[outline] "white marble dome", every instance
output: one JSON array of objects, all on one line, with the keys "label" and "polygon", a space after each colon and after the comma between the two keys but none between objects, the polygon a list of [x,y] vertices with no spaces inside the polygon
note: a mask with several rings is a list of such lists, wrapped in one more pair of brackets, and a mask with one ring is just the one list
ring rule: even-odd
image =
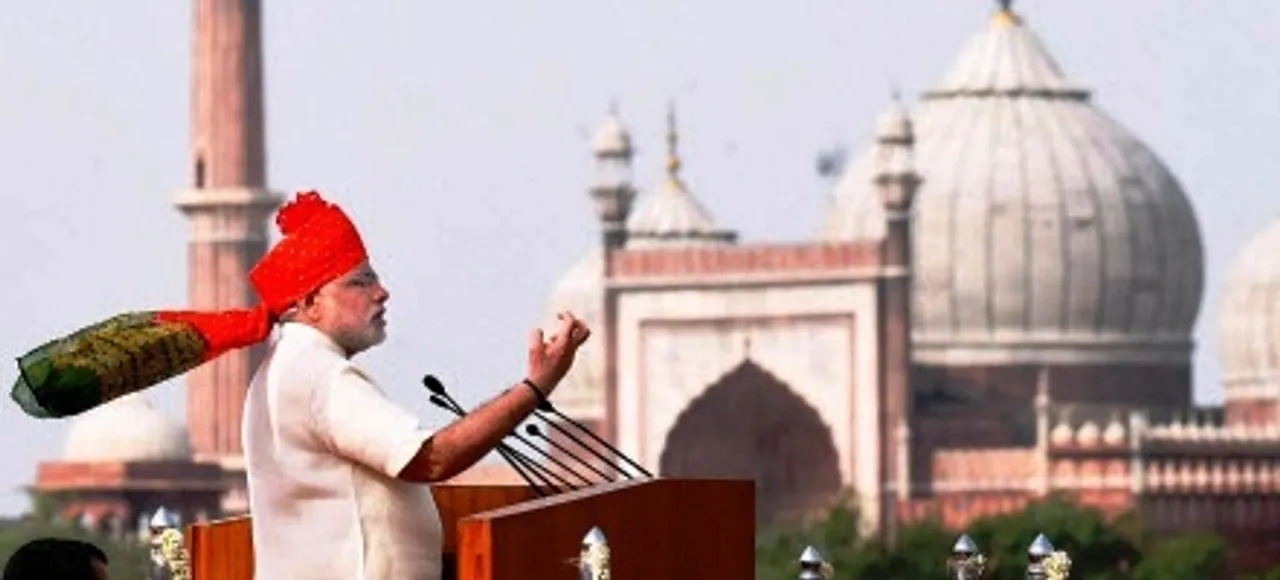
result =
[{"label": "white marble dome", "polygon": [[665,176],[661,183],[648,194],[641,197],[628,219],[626,226],[628,233],[627,248],[635,248],[673,246],[682,247],[733,244],[736,240],[736,232],[718,227],[712,214],[689,189],[679,173],[683,165],[676,148],[678,139],[674,108],[668,113],[668,129],[667,134],[668,156]]},{"label": "white marble dome", "polygon": [[[913,226],[914,291],[913,324],[915,361],[926,364],[1189,364],[1192,347],[1191,333],[1199,312],[1203,282],[1202,247],[1196,214],[1176,178],[1146,145],[1092,102],[1090,92],[1067,78],[1037,36],[1016,14],[1000,9],[986,30],[972,39],[937,87],[925,93],[912,113],[916,139],[915,164],[923,181],[917,196]],[[884,211],[872,181],[876,169],[873,147],[853,160],[833,191],[823,234],[827,240],[882,238]]]},{"label": "white marble dome", "polygon": [[1274,398],[1280,395],[1280,222],[1276,222],[1247,245],[1228,273],[1220,317],[1220,353],[1224,379],[1224,391],[1227,399]]},{"label": "white marble dome", "polygon": [[549,307],[548,321],[544,326],[544,332],[555,329],[557,312],[569,310],[596,332],[579,350],[573,365],[553,394],[551,399],[564,414],[577,418],[602,418],[605,412],[604,389],[605,350],[602,331],[604,298],[603,286],[604,264],[602,247],[597,247],[572,265],[556,284]]},{"label": "white marble dome", "polygon": [[718,227],[711,213],[687,189],[678,176],[672,174],[655,190],[643,197],[629,218],[627,224],[628,237],[627,248],[636,248],[672,246],[684,247],[732,244],[736,239],[736,233]]},{"label": "white marble dome", "polygon": [[73,420],[65,443],[63,460],[70,462],[133,462],[186,460],[191,457],[188,435],[183,427],[154,406],[141,393],[125,396],[84,413]]}]

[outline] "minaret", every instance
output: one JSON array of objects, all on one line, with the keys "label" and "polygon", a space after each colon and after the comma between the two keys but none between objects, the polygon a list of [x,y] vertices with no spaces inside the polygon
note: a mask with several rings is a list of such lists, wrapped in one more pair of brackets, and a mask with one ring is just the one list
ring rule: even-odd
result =
[{"label": "minaret", "polygon": [[598,219],[600,220],[606,249],[619,249],[625,244],[626,225],[636,194],[632,181],[632,161],[634,153],[629,133],[622,124],[618,114],[616,102],[611,105],[609,117],[596,134],[593,153],[595,160],[595,178],[589,192],[596,205]]},{"label": "minaret", "polygon": [[612,275],[613,252],[623,248],[627,241],[627,223],[636,194],[632,179],[632,160],[634,152],[629,134],[620,122],[616,104],[611,107],[610,116],[598,133],[594,145],[596,177],[589,190],[602,228],[604,295],[600,333],[604,339],[604,398],[605,410],[602,428],[604,439],[617,442],[616,356],[617,352],[616,321],[616,294],[610,290],[608,282]]},{"label": "minaret", "polygon": [[[194,14],[190,187],[178,194],[176,204],[190,222],[189,255],[189,307],[209,311],[253,307],[258,301],[248,279],[248,272],[266,251],[269,242],[268,223],[283,199],[266,190],[262,55],[260,2],[256,0],[196,0]],[[188,376],[187,418],[193,452],[197,460],[221,463],[234,475],[242,470],[241,421],[242,407],[251,377],[264,352],[262,347],[231,352],[190,372]]]},{"label": "minaret", "polygon": [[909,115],[895,90],[892,107],[882,115],[877,137],[875,185],[879,190],[885,214],[886,228],[880,249],[882,265],[886,271],[879,283],[880,334],[883,338],[880,360],[883,370],[882,391],[881,439],[884,443],[881,455],[882,481],[896,492],[884,498],[881,526],[891,539],[896,535],[898,521],[897,506],[910,499],[912,482],[911,465],[911,313],[911,220],[915,197],[922,180],[915,170],[913,161],[914,131]]}]

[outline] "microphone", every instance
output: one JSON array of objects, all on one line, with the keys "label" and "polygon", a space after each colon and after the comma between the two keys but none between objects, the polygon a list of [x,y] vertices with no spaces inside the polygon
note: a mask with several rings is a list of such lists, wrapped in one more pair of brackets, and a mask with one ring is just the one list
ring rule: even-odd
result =
[{"label": "microphone", "polygon": [[[526,432],[531,436],[540,438],[547,442],[551,446],[584,465],[599,475],[607,481],[614,481],[603,472],[590,463],[584,460],[544,434],[536,425],[530,424],[525,427]],[[596,454],[607,466],[620,471],[617,466],[613,464],[606,459]],[[623,472],[624,475],[629,475]]]},{"label": "microphone", "polygon": [[[433,403],[455,413],[460,417],[466,414],[462,409],[461,405],[449,394],[441,381],[433,375],[428,374],[423,377],[423,384],[432,394],[431,398]],[[569,474],[588,485],[592,485],[596,483],[565,464],[539,447],[534,445],[519,434],[518,430],[514,430],[509,434]],[[555,476],[554,472],[526,457],[526,461],[541,468],[548,473]],[[558,480],[571,489],[577,489],[561,478],[557,476]]]},{"label": "microphone", "polygon": [[[503,442],[495,448],[508,464],[532,487],[544,497],[540,490],[530,479],[526,472],[536,477],[556,494],[561,491],[547,479],[547,475],[572,490],[576,489],[564,479]],[[451,412],[460,417],[466,414],[454,401],[447,402],[444,398],[433,394],[430,398],[432,404]]]},{"label": "microphone", "polygon": [[[619,458],[637,470],[646,477],[652,479],[653,475],[634,460],[627,456],[579,422],[561,413],[547,398],[543,398],[538,405],[539,410],[549,412],[564,420],[585,433],[596,442],[603,446]],[[632,477],[616,465],[611,463],[592,448],[588,447],[562,427],[556,422],[546,420],[545,416],[539,416],[553,428],[563,433],[577,443],[590,451],[611,466],[631,479]]]}]

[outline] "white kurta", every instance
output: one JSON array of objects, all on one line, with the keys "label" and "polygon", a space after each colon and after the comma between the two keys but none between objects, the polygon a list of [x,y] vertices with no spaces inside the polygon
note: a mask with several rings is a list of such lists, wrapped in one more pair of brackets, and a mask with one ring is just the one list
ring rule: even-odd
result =
[{"label": "white kurta", "polygon": [[305,324],[285,323],[254,378],[245,403],[243,433],[254,544],[255,580],[434,580],[440,578],[442,531],[438,512],[429,486],[404,482],[395,478],[432,433],[414,416],[391,403],[363,370],[346,358],[340,348],[324,334]]}]

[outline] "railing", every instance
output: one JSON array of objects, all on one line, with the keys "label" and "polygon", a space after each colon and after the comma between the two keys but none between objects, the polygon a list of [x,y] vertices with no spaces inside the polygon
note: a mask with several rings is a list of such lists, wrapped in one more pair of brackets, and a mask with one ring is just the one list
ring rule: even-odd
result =
[{"label": "railing", "polygon": [[[1056,550],[1045,535],[1039,533],[1028,548],[1026,575],[1026,580],[1068,580],[1070,576],[1071,561],[1065,552]],[[958,539],[947,562],[948,578],[955,580],[979,580],[985,571],[986,560],[971,537],[965,534]],[[807,546],[798,560],[800,571],[799,580],[832,580],[835,571],[822,557],[819,551],[812,546]]]},{"label": "railing", "polygon": [[[190,580],[188,557],[179,521],[175,513],[165,508],[159,508],[150,523],[151,564],[148,580]],[[1071,560],[1065,552],[1056,550],[1045,534],[1037,534],[1027,550],[1026,580],[1068,580],[1070,576]],[[569,562],[577,567],[580,580],[610,580],[610,553],[606,536],[597,526],[588,531],[583,540],[579,557]],[[958,538],[947,561],[948,579],[953,580],[979,580],[985,571],[986,559],[970,536],[965,533]],[[835,570],[812,545],[804,549],[797,562],[800,570],[799,580],[832,580]]]}]

